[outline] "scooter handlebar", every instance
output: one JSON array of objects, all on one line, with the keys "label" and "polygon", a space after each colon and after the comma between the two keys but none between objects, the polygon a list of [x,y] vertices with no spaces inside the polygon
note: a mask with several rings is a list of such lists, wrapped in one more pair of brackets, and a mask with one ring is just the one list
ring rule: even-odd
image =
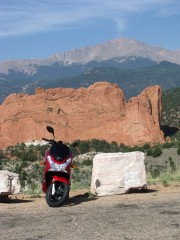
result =
[{"label": "scooter handlebar", "polygon": [[51,144],[55,143],[55,141],[51,139],[42,138],[42,140],[49,142]]},{"label": "scooter handlebar", "polygon": [[44,138],[41,139],[48,142],[51,140]]}]

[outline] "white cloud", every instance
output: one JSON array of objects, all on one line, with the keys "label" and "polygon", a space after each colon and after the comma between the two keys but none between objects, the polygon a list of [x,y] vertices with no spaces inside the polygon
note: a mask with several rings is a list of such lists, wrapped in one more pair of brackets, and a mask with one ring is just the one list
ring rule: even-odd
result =
[{"label": "white cloud", "polygon": [[116,24],[117,31],[118,29],[119,31],[120,32],[126,29],[127,27],[126,21],[123,19],[115,19],[114,21]]},{"label": "white cloud", "polygon": [[29,1],[23,0],[1,0],[0,5],[0,37],[14,36],[34,33],[65,29],[71,27],[79,27],[82,23],[85,24],[91,20],[94,22],[98,19],[105,19],[114,22],[118,30],[122,31],[127,28],[126,18],[134,16],[132,15],[151,10],[157,15],[162,16],[168,16],[179,13],[180,7],[180,0],[50,0],[33,0]]}]

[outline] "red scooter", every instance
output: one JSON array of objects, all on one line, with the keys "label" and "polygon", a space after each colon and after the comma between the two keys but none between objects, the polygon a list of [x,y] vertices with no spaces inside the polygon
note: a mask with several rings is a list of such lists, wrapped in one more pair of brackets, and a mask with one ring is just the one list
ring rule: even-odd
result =
[{"label": "red scooter", "polygon": [[60,141],[55,141],[54,130],[51,126],[47,126],[47,131],[53,134],[53,139],[48,140],[50,139],[42,138],[42,139],[48,142],[51,146],[50,148],[46,150],[45,156],[45,160],[43,165],[46,165],[44,171],[43,177],[42,188],[43,192],[46,193],[46,200],[47,204],[51,207],[59,207],[65,202],[69,195],[70,185],[70,181],[71,167],[75,168],[77,166],[73,166],[72,161],[72,155],[68,146],[62,143],[64,142]]}]

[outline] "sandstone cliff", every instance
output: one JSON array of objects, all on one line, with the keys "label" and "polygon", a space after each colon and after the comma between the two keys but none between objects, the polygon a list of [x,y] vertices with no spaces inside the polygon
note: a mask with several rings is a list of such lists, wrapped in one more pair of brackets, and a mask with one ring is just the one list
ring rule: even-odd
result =
[{"label": "sandstone cliff", "polygon": [[161,100],[162,94],[160,86],[152,86],[145,89],[139,96],[131,98],[127,103],[121,89],[116,84],[112,84],[105,82],[98,82],[87,88],[71,89],[58,88],[54,89],[36,89],[35,95],[19,94],[10,94],[0,106],[0,148],[4,148],[9,145],[13,145],[17,143],[35,140],[41,140],[42,137],[50,138],[51,136],[46,130],[46,125],[54,126],[56,138],[68,142],[78,139],[84,140],[96,138],[99,139],[104,139],[110,142],[115,141],[131,146],[136,145],[143,144],[147,142],[163,142],[164,138],[160,129],[161,113]]}]

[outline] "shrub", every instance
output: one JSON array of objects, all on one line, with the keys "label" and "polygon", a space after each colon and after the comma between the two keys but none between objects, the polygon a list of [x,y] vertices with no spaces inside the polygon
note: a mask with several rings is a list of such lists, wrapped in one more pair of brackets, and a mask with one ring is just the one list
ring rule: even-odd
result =
[{"label": "shrub", "polygon": [[166,179],[162,179],[162,182],[164,187],[168,187],[169,185],[168,181]]},{"label": "shrub", "polygon": [[73,155],[75,156],[79,154],[83,154],[84,153],[89,152],[89,147],[90,149],[89,142],[90,141],[83,141],[78,140],[74,141],[71,145],[70,143],[70,149]]},{"label": "shrub", "polygon": [[153,151],[152,148],[149,148],[147,151],[147,156],[152,156],[153,155]]},{"label": "shrub", "polygon": [[2,150],[0,150],[0,160],[4,158],[5,156]]},{"label": "shrub", "polygon": [[144,146],[134,146],[136,147],[128,148],[128,151],[131,151],[129,152],[134,151],[138,151],[145,152]]},{"label": "shrub", "polygon": [[151,148],[150,144],[147,143],[143,145],[143,148],[145,151]]},{"label": "shrub", "polygon": [[180,145],[177,150],[177,154],[180,155]]},{"label": "shrub", "polygon": [[29,165],[28,161],[23,161],[23,163],[22,161],[20,165],[21,169],[24,168],[28,167]]},{"label": "shrub", "polygon": [[166,148],[170,148],[175,144],[171,142],[167,142],[162,145],[162,146],[164,149]]},{"label": "shrub", "polygon": [[82,165],[89,166],[93,165],[92,164],[92,160],[88,159],[82,161]]},{"label": "shrub", "polygon": [[25,143],[20,143],[22,144],[17,144],[18,149],[22,151],[24,151],[24,150],[26,147]]},{"label": "shrub", "polygon": [[0,170],[3,170],[3,166],[5,165],[6,161],[5,160],[1,160],[0,158]]},{"label": "shrub", "polygon": [[104,140],[93,139],[91,142],[91,147],[93,151],[100,152],[108,152],[108,151],[110,148],[110,144]]},{"label": "shrub", "polygon": [[14,168],[15,173],[20,174],[20,173],[22,169],[23,168],[21,168],[19,163],[18,162],[15,166],[15,170]]},{"label": "shrub", "polygon": [[180,171],[172,172],[174,173],[167,171],[165,172],[161,172],[161,173],[158,177],[154,178],[153,178],[151,174],[149,175],[148,176],[148,183],[151,184],[161,183],[165,186],[169,186],[170,184],[171,183],[176,182],[180,182]]},{"label": "shrub", "polygon": [[111,147],[111,152],[116,152],[120,151],[120,148],[118,144],[116,143],[118,142],[113,141],[113,143],[112,141],[110,145]]},{"label": "shrub", "polygon": [[152,156],[155,157],[159,157],[162,153],[162,151],[160,147],[158,146],[156,146],[153,151]]},{"label": "shrub", "polygon": [[21,174],[20,173],[20,178],[23,182],[24,181],[27,179],[27,173],[23,170]]},{"label": "shrub", "polygon": [[157,168],[151,169],[150,173],[152,177],[152,178],[156,178],[160,176],[160,170],[157,166]]},{"label": "shrub", "polygon": [[78,140],[74,142],[71,144],[70,145],[71,152],[72,152],[74,156],[78,155],[79,154],[83,154],[91,151],[102,152],[117,152],[121,150],[121,147],[114,141],[110,143],[104,140],[92,139],[93,140],[82,141]]},{"label": "shrub", "polygon": [[26,151],[22,152],[21,159],[21,161],[32,161],[32,162],[37,160],[38,159],[37,154],[32,150],[34,149],[29,149]]},{"label": "shrub", "polygon": [[168,161],[169,159],[170,169],[172,173],[176,171],[176,166],[172,158],[170,157],[169,157]]},{"label": "shrub", "polygon": [[79,145],[79,150],[81,154],[83,154],[89,152],[90,148],[90,141],[82,141]]},{"label": "shrub", "polygon": [[49,145],[45,145],[41,147],[41,151],[40,152],[42,157],[44,157],[47,149],[49,148]]}]

